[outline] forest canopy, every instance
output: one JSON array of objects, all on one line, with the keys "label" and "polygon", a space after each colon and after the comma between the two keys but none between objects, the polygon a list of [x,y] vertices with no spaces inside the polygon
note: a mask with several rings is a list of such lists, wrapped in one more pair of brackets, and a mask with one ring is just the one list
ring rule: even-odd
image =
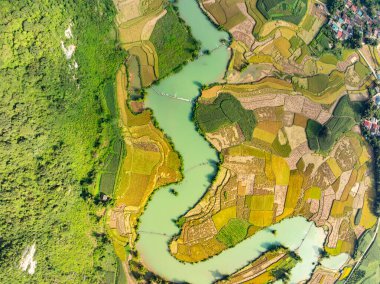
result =
[{"label": "forest canopy", "polygon": [[[92,186],[94,177],[108,150],[112,129],[109,116],[105,106],[103,91],[105,82],[113,77],[124,56],[122,51],[116,48],[116,33],[113,26],[114,8],[111,0],[99,1],[0,1],[2,15],[0,22],[0,76],[2,80],[0,87],[0,221],[0,283],[103,283],[107,272],[115,270],[111,246],[106,239],[99,212],[100,206],[81,198],[81,192]],[[37,268],[33,276],[19,269],[21,255],[32,243],[36,243]],[[64,55],[61,41],[67,46],[77,46],[70,60]],[[65,31],[72,22],[72,37],[65,37]]]}]

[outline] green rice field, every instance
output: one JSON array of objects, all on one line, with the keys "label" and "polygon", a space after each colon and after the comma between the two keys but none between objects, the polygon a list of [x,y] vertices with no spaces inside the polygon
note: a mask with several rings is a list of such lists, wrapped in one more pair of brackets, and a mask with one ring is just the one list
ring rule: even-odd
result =
[{"label": "green rice field", "polygon": [[231,219],[218,233],[216,238],[228,247],[231,247],[235,245],[244,239],[247,233],[248,228],[250,225],[247,221],[239,219]]},{"label": "green rice field", "polygon": [[252,136],[253,130],[256,124],[256,119],[252,111],[246,110],[242,107],[239,101],[233,96],[229,94],[224,94],[219,95],[212,104],[198,104],[198,105],[195,111],[195,118],[201,130],[205,132],[212,132],[217,130],[224,126],[230,125],[234,123],[238,123],[246,139],[246,140],[250,140]]},{"label": "green rice field", "polygon": [[290,22],[290,23],[299,24],[304,16],[307,10],[307,0],[294,0],[296,1],[288,0],[284,0],[280,1],[274,0],[257,0],[257,8],[261,13],[267,20],[282,20]]}]

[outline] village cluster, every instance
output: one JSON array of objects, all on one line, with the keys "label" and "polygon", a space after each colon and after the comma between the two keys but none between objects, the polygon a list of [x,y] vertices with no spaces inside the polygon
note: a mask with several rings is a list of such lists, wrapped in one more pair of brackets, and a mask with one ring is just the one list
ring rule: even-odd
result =
[{"label": "village cluster", "polygon": [[376,40],[380,38],[380,11],[377,11],[377,15],[370,16],[370,14],[367,7],[354,5],[352,1],[348,0],[342,9],[336,10],[335,14],[330,17],[329,25],[335,33],[337,39],[342,40],[348,40],[353,37],[354,29],[356,27],[363,33],[363,37],[372,39]]}]

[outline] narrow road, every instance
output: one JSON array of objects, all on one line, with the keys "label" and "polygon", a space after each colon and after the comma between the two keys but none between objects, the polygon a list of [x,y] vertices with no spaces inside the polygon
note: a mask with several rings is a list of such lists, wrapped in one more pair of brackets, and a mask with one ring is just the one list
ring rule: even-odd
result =
[{"label": "narrow road", "polygon": [[371,65],[367,59],[364,55],[362,51],[359,49],[358,50],[358,51],[367,64],[371,70],[373,74],[375,77],[376,79],[377,77],[377,75],[375,69]]},{"label": "narrow road", "polygon": [[354,272],[359,266],[361,262],[366,255],[369,250],[374,242],[375,242],[376,238],[377,237],[380,224],[379,219],[377,221],[375,232],[373,237],[371,241],[368,245],[366,249],[361,256],[351,271],[349,275],[345,281],[344,284],[346,284],[350,279]]},{"label": "narrow road", "polygon": [[127,284],[136,284],[137,282],[133,277],[131,274],[128,263],[132,258],[132,257],[129,253],[127,260],[122,262],[123,270],[124,270],[123,273],[125,273],[126,278],[127,282]]}]

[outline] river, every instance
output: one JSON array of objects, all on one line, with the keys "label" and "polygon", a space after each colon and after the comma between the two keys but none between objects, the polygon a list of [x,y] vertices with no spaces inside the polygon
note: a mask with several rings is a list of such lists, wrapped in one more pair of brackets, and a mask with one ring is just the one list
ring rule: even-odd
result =
[{"label": "river", "polygon": [[[197,132],[193,123],[190,119],[192,106],[190,102],[173,98],[177,97],[192,100],[199,94],[199,84],[208,84],[222,79],[228,63],[229,55],[228,49],[224,46],[217,49],[209,55],[201,57],[185,66],[179,73],[170,76],[163,80],[159,84],[148,90],[146,105],[154,111],[154,115],[163,131],[171,137],[176,149],[183,156],[185,176],[183,182],[177,185],[162,188],[156,191],[153,196],[140,220],[139,232],[140,238],[137,244],[137,248],[144,263],[149,269],[166,279],[173,281],[185,281],[191,283],[211,283],[222,275],[231,274],[260,255],[269,243],[279,242],[291,249],[300,248],[296,250],[303,260],[291,271],[291,284],[307,279],[312,271],[318,258],[318,249],[322,248],[326,235],[322,228],[316,228],[313,224],[300,217],[288,219],[271,227],[278,232],[274,235],[266,229],[260,232],[233,247],[210,259],[196,264],[182,263],[170,255],[168,248],[168,242],[173,235],[178,234],[179,230],[172,222],[194,205],[209,187],[208,175],[213,173],[213,168],[209,161],[217,161],[217,154]],[[224,32],[217,30],[202,13],[195,0],[179,0],[177,5],[181,16],[191,28],[194,37],[202,43],[202,48],[211,50],[220,45],[220,39],[228,39],[228,35]],[[174,188],[179,194],[175,196],[169,193],[168,188]],[[171,96],[162,96],[157,93],[163,93]]]}]

